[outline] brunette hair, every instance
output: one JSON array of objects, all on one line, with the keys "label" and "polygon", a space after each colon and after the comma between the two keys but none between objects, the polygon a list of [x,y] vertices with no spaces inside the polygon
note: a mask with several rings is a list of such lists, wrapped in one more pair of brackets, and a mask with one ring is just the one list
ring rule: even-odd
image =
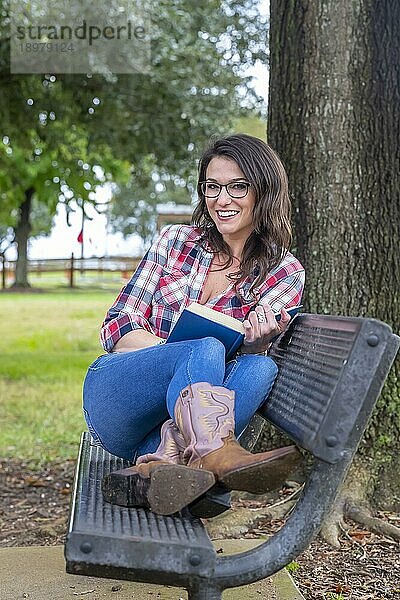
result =
[{"label": "brunette hair", "polygon": [[197,189],[199,201],[193,213],[192,222],[203,230],[201,242],[206,242],[214,253],[223,252],[228,258],[222,269],[233,265],[233,257],[229,247],[224,241],[208,212],[204,195],[201,188],[201,182],[206,180],[206,171],[211,160],[216,157],[222,157],[235,161],[254,190],[256,199],[253,214],[254,229],[245,243],[239,271],[228,276],[237,283],[251,275],[256,276],[250,288],[251,292],[266,279],[269,272],[281,262],[290,246],[292,237],[290,221],[291,207],[289,198],[287,174],[279,157],[270,146],[258,138],[244,134],[237,134],[215,140],[205,151],[200,159]]}]

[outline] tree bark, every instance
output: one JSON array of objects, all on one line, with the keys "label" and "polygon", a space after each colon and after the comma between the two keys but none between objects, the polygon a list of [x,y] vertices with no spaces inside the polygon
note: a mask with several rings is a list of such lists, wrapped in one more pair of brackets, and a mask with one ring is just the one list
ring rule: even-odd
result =
[{"label": "tree bark", "polygon": [[28,242],[31,230],[30,215],[32,199],[34,192],[34,188],[32,187],[25,191],[25,198],[19,209],[19,217],[18,222],[15,228],[15,240],[17,244],[17,258],[15,276],[15,281],[12,287],[21,288],[26,288],[30,287],[28,280]]},{"label": "tree bark", "polygon": [[[400,309],[399,305],[400,273],[399,229],[400,225],[400,39],[398,35],[400,4],[395,0],[324,0],[318,3],[307,0],[271,0],[270,51],[270,97],[268,122],[269,143],[278,151],[287,167],[294,208],[295,252],[306,268],[306,288],[304,303],[309,312],[375,317],[389,323],[397,334],[400,329]],[[363,495],[380,508],[400,510],[400,364],[398,360],[392,369],[356,458],[357,469],[350,476],[356,481],[358,472],[367,473],[362,486],[345,486],[342,494]]]}]

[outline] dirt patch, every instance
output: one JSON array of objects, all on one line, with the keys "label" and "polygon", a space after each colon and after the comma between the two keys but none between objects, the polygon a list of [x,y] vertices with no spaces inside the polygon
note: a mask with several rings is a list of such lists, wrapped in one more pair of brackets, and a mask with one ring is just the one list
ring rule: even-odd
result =
[{"label": "dirt patch", "polygon": [[0,462],[0,547],[40,545],[53,545],[63,543],[65,535],[74,473],[74,461],[70,461],[50,464],[39,471],[34,471],[28,468],[24,462],[13,460],[4,461]]},{"label": "dirt patch", "polygon": [[[355,525],[342,535],[340,550],[334,550],[320,540],[314,541],[308,550],[298,557],[292,565],[292,573],[301,591],[307,600],[400,600],[399,543],[363,530]],[[39,471],[32,471],[23,461],[3,460],[0,464],[0,547],[40,545],[55,545],[64,543],[74,472],[74,461],[66,461],[48,464]],[[249,533],[248,537],[270,534],[282,527],[283,521],[261,522]],[[245,506],[258,507],[259,503],[249,500],[242,500],[234,502],[234,509]],[[378,515],[396,525],[400,525],[400,516],[388,513]]]},{"label": "dirt patch", "polygon": [[319,541],[313,542],[311,546],[297,561],[300,565],[299,570],[293,575],[306,599],[322,600],[347,598],[348,599],[369,600],[400,599],[400,582],[398,562],[399,556],[399,547],[398,543],[378,537],[354,527],[349,533],[350,539],[344,538],[340,541],[342,546],[340,550],[334,550],[326,544]]}]

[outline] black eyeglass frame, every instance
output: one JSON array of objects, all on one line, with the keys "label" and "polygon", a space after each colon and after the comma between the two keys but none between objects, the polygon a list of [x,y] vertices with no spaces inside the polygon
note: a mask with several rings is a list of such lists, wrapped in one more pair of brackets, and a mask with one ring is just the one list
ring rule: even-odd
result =
[{"label": "black eyeglass frame", "polygon": [[[223,187],[225,188],[227,193],[231,198],[238,199],[244,198],[248,193],[250,187],[252,187],[252,183],[245,181],[240,180],[236,181],[229,182],[228,184],[221,184],[217,182],[204,180],[198,184],[204,197],[214,199],[218,198],[221,193]],[[238,182],[247,186],[244,194],[240,196],[235,196],[229,191],[228,187],[237,184]],[[205,193],[204,188],[207,183],[219,186],[218,194],[211,196]]]}]

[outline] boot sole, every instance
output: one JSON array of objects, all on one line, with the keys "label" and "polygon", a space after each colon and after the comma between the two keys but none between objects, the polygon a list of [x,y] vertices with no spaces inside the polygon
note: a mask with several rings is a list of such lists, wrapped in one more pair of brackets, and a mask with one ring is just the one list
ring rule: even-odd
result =
[{"label": "boot sole", "polygon": [[181,510],[211,488],[215,483],[215,477],[212,472],[183,466],[165,464],[154,468],[151,472],[149,477],[144,477],[137,473],[130,474],[112,473],[102,479],[102,490],[104,500],[126,507],[136,507],[140,506],[151,509],[155,513],[163,515],[171,515]]},{"label": "boot sole", "polygon": [[301,458],[300,452],[298,456],[291,454],[272,459],[238,468],[227,473],[218,480],[225,485],[228,490],[244,491],[255,494],[262,494],[279,488],[285,481],[289,474],[293,472],[300,462]]},{"label": "boot sole", "polygon": [[150,507],[153,512],[164,515],[168,515],[176,513],[185,507],[207,491],[215,484],[215,475],[210,471],[196,469],[192,469],[188,467],[176,465],[161,465],[151,472],[151,483],[148,496]]}]

